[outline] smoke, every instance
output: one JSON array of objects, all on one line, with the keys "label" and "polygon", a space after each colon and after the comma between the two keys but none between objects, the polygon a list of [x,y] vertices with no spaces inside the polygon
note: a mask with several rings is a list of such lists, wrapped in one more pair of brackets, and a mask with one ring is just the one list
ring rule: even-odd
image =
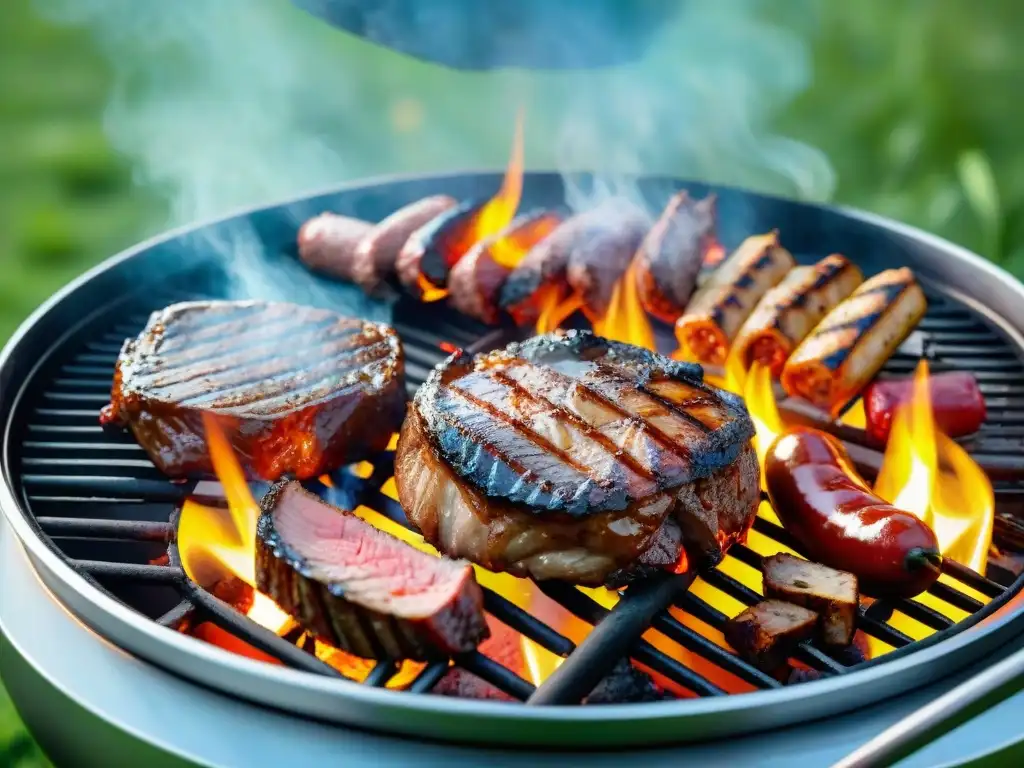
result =
[{"label": "smoke", "polygon": [[[341,34],[282,0],[180,0],[144,3],[136,0],[36,0],[49,19],[89,29],[110,61],[114,87],[103,121],[113,147],[134,159],[138,187],[168,199],[169,226],[222,215],[244,206],[268,203],[369,174],[505,165],[516,107],[526,104],[527,166],[571,171],[599,171],[598,193],[630,192],[629,173],[673,175],[744,186],[812,200],[828,200],[835,184],[828,161],[817,149],[770,132],[777,111],[805,88],[812,74],[807,49],[797,34],[764,21],[757,0],[686,3],[671,25],[659,31],[646,56],[638,62],[606,70],[555,73],[519,72],[464,73],[424,63]],[[206,240],[205,246],[223,258],[236,277],[238,294],[271,298],[295,295],[298,283],[316,300],[314,282],[285,266],[267,269],[262,240],[243,223]],[[570,184],[570,203],[583,204],[595,191]]]}]

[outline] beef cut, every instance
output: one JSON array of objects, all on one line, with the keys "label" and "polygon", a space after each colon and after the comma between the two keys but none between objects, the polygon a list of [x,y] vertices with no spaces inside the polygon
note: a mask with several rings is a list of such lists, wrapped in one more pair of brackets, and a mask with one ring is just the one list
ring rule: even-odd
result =
[{"label": "beef cut", "polygon": [[473,650],[489,633],[483,610],[483,596],[470,564],[430,556],[378,529],[353,514],[330,505],[304,489],[297,481],[278,484],[263,497],[257,531],[256,576],[258,589],[273,599],[280,607],[326,643],[358,656],[376,659],[430,659]]},{"label": "beef cut", "polygon": [[139,337],[125,341],[116,365],[110,405],[102,411],[101,422],[128,426],[159,470],[176,477],[213,471],[201,415],[212,414],[223,426],[237,452],[254,475],[273,481],[288,472],[300,478],[312,477],[383,450],[401,421],[405,405],[403,353],[396,332],[385,325],[344,317],[330,311],[284,303],[253,301],[204,301],[175,304],[153,314]]},{"label": "beef cut", "polygon": [[759,502],[759,469],[749,442],[754,428],[740,398],[705,386],[699,366],[677,362],[638,347],[612,342],[588,332],[568,331],[544,335],[476,358],[458,353],[436,368],[418,393],[403,426],[397,447],[395,476],[400,501],[408,517],[432,544],[452,557],[464,557],[490,569],[543,579],[556,578],[582,584],[619,583],[640,570],[682,568],[688,560],[698,566],[716,564],[732,542],[746,534]]}]

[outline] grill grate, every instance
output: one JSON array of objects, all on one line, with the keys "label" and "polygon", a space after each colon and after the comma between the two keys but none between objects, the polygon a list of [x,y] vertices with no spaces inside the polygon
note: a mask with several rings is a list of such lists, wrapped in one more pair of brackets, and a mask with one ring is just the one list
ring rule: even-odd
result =
[{"label": "grill grate", "polygon": [[[284,638],[264,629],[185,577],[173,542],[174,514],[187,497],[216,506],[224,499],[197,497],[194,485],[168,483],[129,434],[106,433],[97,423],[98,409],[107,402],[113,367],[123,339],[138,333],[152,308],[195,296],[168,293],[130,311],[109,312],[58,347],[27,386],[38,394],[23,401],[20,466],[23,500],[44,539],[74,567],[115,598],[169,628],[187,621],[208,621],[295,669],[338,678],[339,671]],[[667,575],[629,588],[610,610],[580,590],[564,584],[542,583],[541,591],[594,628],[578,647],[568,638],[492,590],[485,589],[485,608],[494,618],[565,660],[539,689],[488,656],[475,652],[427,664],[407,689],[428,693],[454,664],[515,698],[533,704],[578,703],[626,655],[697,696],[723,696],[724,689],[664,650],[648,633],[651,629],[694,656],[756,689],[778,688],[782,683],[748,664],[691,626],[694,619],[719,631],[727,617],[707,596],[722,595],[745,606],[761,597],[734,575],[739,568],[758,568],[761,556],[751,545],[735,544],[722,567],[706,574]],[[931,289],[929,314],[886,368],[886,374],[908,374],[922,355],[938,370],[973,370],[989,403],[989,421],[970,447],[977,456],[1024,446],[1024,367],[1009,342],[966,307]],[[838,675],[908,653],[962,630],[987,615],[1013,592],[956,564],[946,564],[946,574],[985,599],[986,603],[946,583],[935,584],[925,599],[878,601],[860,611],[860,630],[894,649],[871,662],[831,656],[805,642],[794,658],[821,676]],[[392,321],[404,343],[409,392],[419,386],[450,344],[476,351],[504,345],[510,333],[488,329],[442,307],[399,303]],[[384,486],[391,475],[393,453],[376,458],[372,475],[364,479],[346,467],[331,478],[361,503],[406,526],[403,511]],[[770,520],[759,516],[752,529],[760,538],[797,550],[787,532]],[[364,684],[383,688],[400,667],[388,659],[376,664]],[[1020,487],[1005,483],[996,487],[1001,500],[1024,498]],[[969,615],[957,624],[932,606],[944,603]],[[897,626],[899,616],[911,619],[917,639]],[[327,493],[327,488],[314,481],[309,488]]]}]

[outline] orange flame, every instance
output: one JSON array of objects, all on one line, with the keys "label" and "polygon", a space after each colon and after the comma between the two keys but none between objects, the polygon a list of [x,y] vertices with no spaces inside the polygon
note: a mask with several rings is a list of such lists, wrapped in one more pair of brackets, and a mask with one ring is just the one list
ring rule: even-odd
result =
[{"label": "orange flame", "polygon": [[540,310],[536,324],[536,333],[541,334],[553,331],[560,327],[568,318],[583,306],[582,296],[574,292],[570,294],[565,287],[554,284],[550,284],[541,287],[538,292],[538,302]]},{"label": "orange flame", "polygon": [[632,261],[624,274],[615,284],[609,306],[603,317],[595,320],[592,325],[595,333],[606,338],[635,345],[656,351],[656,346],[652,327],[640,300],[636,276],[636,262]]},{"label": "orange flame", "polygon": [[745,378],[743,388],[743,396],[755,427],[754,447],[757,453],[761,469],[762,485],[764,485],[765,461],[768,451],[776,439],[784,430],[784,425],[777,406],[770,369],[756,360],[751,366]]},{"label": "orange flame", "polygon": [[420,291],[420,301],[427,303],[432,303],[443,299],[447,297],[449,293],[448,288],[441,288],[434,285],[421,273],[417,275],[417,285]]},{"label": "orange flame", "polygon": [[984,472],[959,445],[938,430],[933,413],[928,382],[928,364],[922,359],[915,373],[913,397],[895,413],[882,467],[876,482],[875,491],[895,506],[912,512],[931,526],[935,533],[944,556],[984,574],[991,540],[994,515],[994,493],[990,482]]},{"label": "orange flame", "polygon": [[[512,149],[501,189],[480,211],[475,220],[472,234],[473,244],[498,233],[509,225],[515,216],[521,198],[524,164],[524,154],[523,141],[525,112],[522,106],[517,113]],[[512,268],[518,264],[524,254],[512,244],[499,240],[492,245],[491,250],[492,256],[499,265]]]}]

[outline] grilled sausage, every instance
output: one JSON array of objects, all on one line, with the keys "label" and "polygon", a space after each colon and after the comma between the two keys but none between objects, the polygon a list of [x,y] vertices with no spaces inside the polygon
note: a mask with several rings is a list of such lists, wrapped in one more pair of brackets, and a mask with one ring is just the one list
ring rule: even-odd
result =
[{"label": "grilled sausage", "polygon": [[385,281],[395,273],[398,254],[414,232],[443,212],[455,206],[458,202],[448,195],[436,195],[427,197],[399,209],[381,221],[362,237],[355,249],[351,272],[352,280],[369,293],[377,292]]},{"label": "grilled sausage", "polygon": [[[935,374],[928,377],[928,382],[932,411],[937,425],[942,432],[954,438],[972,434],[980,428],[986,417],[986,403],[977,381],[971,373],[958,371]],[[867,431],[883,445],[888,438],[894,416],[899,407],[911,399],[914,392],[914,378],[873,382],[865,391],[864,398]]]},{"label": "grilled sausage", "polygon": [[432,288],[439,289],[445,286],[449,269],[476,243],[475,224],[476,216],[483,204],[478,201],[466,201],[453,207],[447,208],[412,233],[402,247],[396,260],[396,269],[400,283],[414,295],[421,296]]},{"label": "grilled sausage", "polygon": [[720,267],[705,286],[694,296],[683,315],[676,321],[676,335],[682,348],[688,350],[699,362],[720,365],[724,363],[731,344],[745,321],[768,290],[779,283],[793,267],[795,263],[790,253],[779,245],[778,232],[772,232],[765,235],[749,237],[741,245]]},{"label": "grilled sausage", "polygon": [[730,352],[737,356],[743,370],[748,370],[755,360],[768,367],[775,379],[781,374],[783,366],[797,344],[811,332],[827,313],[853,292],[863,279],[860,270],[842,255],[834,254],[823,259],[813,266],[796,267],[776,286],[767,292],[739,332]]},{"label": "grilled sausage", "polygon": [[502,286],[519,258],[555,230],[562,220],[561,214],[550,211],[536,211],[516,218],[510,225],[500,232],[479,242],[453,266],[448,276],[449,302],[456,309],[487,324],[498,324],[501,315],[497,300]]},{"label": "grilled sausage", "polygon": [[326,212],[305,222],[298,231],[297,240],[299,257],[309,268],[345,280],[352,280],[356,248],[361,240],[372,230],[372,224],[362,220]]},{"label": "grilled sausage", "polygon": [[925,314],[927,307],[925,296],[908,268],[887,270],[867,280],[854,293],[832,310],[792,354],[782,370],[781,381],[788,395],[801,397],[836,416],[849,401],[862,390]]},{"label": "grilled sausage", "polygon": [[856,472],[845,450],[836,438],[814,429],[797,427],[782,436],[770,447],[765,464],[766,487],[774,509],[788,532],[793,535],[811,558],[834,568],[855,574],[862,592],[873,597],[912,597],[927,589],[938,579],[942,560],[935,535],[927,525],[913,514],[896,508],[872,492]]},{"label": "grilled sausage", "polygon": [[647,234],[635,256],[636,283],[641,302],[647,312],[667,323],[673,323],[683,312],[693,292],[704,257],[717,243],[715,231],[715,196],[711,195],[700,201],[693,200],[685,190],[672,197],[660,217]]}]

